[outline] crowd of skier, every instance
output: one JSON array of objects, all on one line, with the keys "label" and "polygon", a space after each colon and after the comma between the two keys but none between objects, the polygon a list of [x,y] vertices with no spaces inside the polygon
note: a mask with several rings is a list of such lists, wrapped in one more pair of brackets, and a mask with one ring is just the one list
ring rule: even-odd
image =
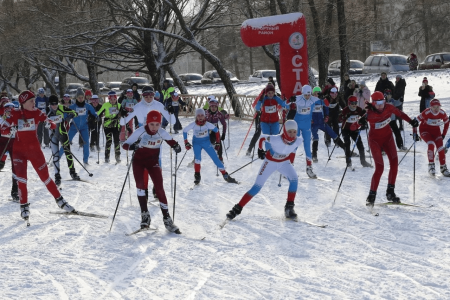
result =
[{"label": "crowd of skier", "polygon": [[[132,152],[131,161],[141,212],[141,230],[150,228],[151,219],[147,204],[149,196],[148,188],[149,176],[153,183],[153,197],[158,199],[165,227],[171,232],[181,233],[169,214],[168,204],[163,185],[161,146],[164,140],[177,155],[182,151],[181,146],[170,134],[182,130],[185,150],[194,150],[194,185],[201,183],[202,149],[206,152],[228,183],[239,183],[226,171],[223,160],[224,146],[227,130],[228,113],[220,107],[218,99],[211,95],[204,107],[195,109],[194,121],[183,128],[178,117],[180,110],[190,105],[181,99],[180,95],[165,81],[161,94],[149,86],[143,87],[141,95],[137,91],[137,84],[119,96],[114,91],[108,92],[107,101],[101,104],[97,95],[79,89],[73,99],[67,94],[60,100],[54,94],[47,98],[43,89],[39,89],[37,97],[32,91],[23,91],[15,104],[4,95],[0,100],[0,149],[1,153],[0,170],[4,167],[8,152],[11,159],[12,184],[11,197],[20,204],[21,218],[28,220],[30,213],[27,191],[27,162],[29,161],[61,209],[68,213],[78,213],[63,197],[58,188],[62,178],[61,159],[65,154],[71,180],[81,180],[75,169],[75,160],[86,171],[89,163],[90,152],[97,152],[97,164],[100,159],[100,136],[103,129],[106,141],[103,161],[109,164],[112,147],[116,163],[121,163],[121,149]],[[257,157],[263,160],[254,184],[226,216],[229,221],[242,213],[242,209],[260,190],[271,174],[276,171],[283,175],[289,182],[285,213],[285,218],[297,220],[294,205],[299,177],[294,167],[295,154],[299,146],[303,146],[306,162],[306,173],[311,178],[317,178],[312,165],[318,161],[319,129],[325,133],[325,146],[330,148],[332,139],[335,145],[330,154],[338,147],[342,149],[346,159],[346,168],[352,168],[352,157],[359,157],[362,167],[373,167],[366,159],[366,152],[361,137],[361,131],[366,130],[369,150],[375,166],[366,203],[370,208],[374,205],[380,179],[384,170],[383,154],[387,156],[390,165],[386,193],[387,200],[395,204],[401,202],[395,191],[398,163],[397,149],[401,151],[410,151],[404,146],[400,131],[405,129],[400,121],[401,129],[397,125],[398,119],[408,122],[413,128],[414,141],[424,140],[428,145],[429,174],[435,176],[435,148],[439,156],[440,170],[444,176],[450,177],[450,171],[446,168],[444,139],[448,130],[449,120],[438,99],[426,97],[417,117],[410,117],[402,112],[403,96],[393,93],[396,87],[388,83],[385,72],[381,77],[375,92],[370,95],[364,81],[357,84],[345,76],[347,89],[340,94],[331,77],[323,89],[319,87],[303,86],[300,94],[284,100],[275,91],[275,82],[270,81],[253,103],[255,132],[247,151],[247,156],[253,156],[257,145]],[[54,181],[51,177],[41,147],[51,147],[54,170]],[[83,152],[82,163],[72,154],[71,146],[77,133]],[[424,94],[428,81],[424,77],[424,83],[418,92]],[[403,79],[398,74],[397,83]],[[192,139],[187,138],[192,130]],[[359,154],[353,153],[356,146]],[[355,145],[351,147],[352,139]]]}]

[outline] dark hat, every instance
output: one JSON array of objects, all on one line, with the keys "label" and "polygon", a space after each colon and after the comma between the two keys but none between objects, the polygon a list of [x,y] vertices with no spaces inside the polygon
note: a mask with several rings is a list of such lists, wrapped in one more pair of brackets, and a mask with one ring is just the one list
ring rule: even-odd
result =
[{"label": "dark hat", "polygon": [[58,98],[57,96],[52,94],[49,98],[49,104],[52,105],[57,105],[59,101],[58,102]]},{"label": "dark hat", "polygon": [[138,84],[137,83],[133,83],[132,86],[133,87],[134,86],[138,87]]},{"label": "dark hat", "polygon": [[150,93],[155,91],[154,90],[151,86],[144,86],[142,89],[142,94],[146,93]]},{"label": "dark hat", "polygon": [[335,82],[334,81],[331,77],[327,79],[327,82],[331,84],[331,85],[335,85]]}]

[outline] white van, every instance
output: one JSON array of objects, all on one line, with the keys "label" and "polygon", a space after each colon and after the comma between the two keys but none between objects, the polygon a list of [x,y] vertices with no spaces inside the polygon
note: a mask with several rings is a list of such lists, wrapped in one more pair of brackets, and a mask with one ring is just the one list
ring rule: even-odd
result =
[{"label": "white van", "polygon": [[394,72],[409,71],[409,65],[407,62],[407,56],[402,55],[398,54],[377,54],[375,55],[371,55],[365,60],[362,72],[363,74],[378,73],[384,72],[389,73]]}]

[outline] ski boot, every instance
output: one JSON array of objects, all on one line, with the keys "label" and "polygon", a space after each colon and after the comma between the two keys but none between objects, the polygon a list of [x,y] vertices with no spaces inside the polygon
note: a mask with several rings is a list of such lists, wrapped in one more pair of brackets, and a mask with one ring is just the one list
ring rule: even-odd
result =
[{"label": "ski boot", "polygon": [[345,145],[344,143],[340,137],[336,137],[338,138],[334,139],[334,143],[339,147],[343,149],[345,149]]},{"label": "ski boot", "polygon": [[58,186],[62,185],[61,184],[61,177],[59,173],[56,173],[55,176],[55,184]]},{"label": "ski boot", "polygon": [[195,180],[194,179],[194,184],[198,185],[200,183],[201,179],[201,177],[200,172],[195,172],[194,176]]},{"label": "ski boot", "polygon": [[20,204],[21,213],[21,217],[25,220],[28,220],[30,214],[29,207],[30,204],[28,203],[24,204]]},{"label": "ski boot", "polygon": [[[435,163],[429,163],[428,167],[428,171],[429,175],[434,176],[435,176]],[[442,167],[441,165],[441,169],[442,171]]]},{"label": "ski boot", "polygon": [[228,182],[229,183],[234,183],[238,184],[238,182],[227,173],[223,174],[223,176],[224,180]]},{"label": "ski boot", "polygon": [[163,218],[163,221],[166,228],[169,232],[173,232],[177,234],[181,234],[181,233],[179,229],[173,222],[173,221],[170,216],[168,216]]},{"label": "ski boot", "polygon": [[120,155],[121,154],[116,154],[115,156],[116,164],[119,164],[121,162]]},{"label": "ski boot", "polygon": [[370,206],[373,207],[375,202],[376,194],[376,192],[371,190],[369,193],[369,194],[366,200],[366,206]]},{"label": "ski boot", "polygon": [[406,147],[402,145],[402,147],[401,145],[398,149],[398,151],[404,152],[408,150],[408,148],[406,148]]},{"label": "ski boot", "polygon": [[250,149],[248,149],[246,153],[246,156],[252,156],[252,153]]},{"label": "ski boot", "polygon": [[90,146],[90,152],[95,152],[95,147],[94,146]]},{"label": "ski boot", "polygon": [[443,176],[448,177],[450,177],[450,172],[447,168],[445,163],[444,165],[442,165],[440,166],[440,170],[443,175]]},{"label": "ski boot", "polygon": [[297,214],[295,213],[294,206],[295,205],[293,201],[287,201],[285,207],[285,217],[288,219],[297,220]]},{"label": "ski boot", "polygon": [[100,146],[96,146],[97,152],[100,152]]},{"label": "ski boot", "polygon": [[387,200],[397,204],[397,203],[401,203],[400,198],[396,196],[395,191],[394,193],[395,185],[389,184],[388,183],[386,194]]},{"label": "ski boot", "polygon": [[105,157],[105,163],[109,163],[110,161],[109,157]]},{"label": "ski boot", "polygon": [[20,200],[18,193],[16,191],[12,191],[11,194],[11,195],[13,202],[19,202]]},{"label": "ski boot", "polygon": [[4,161],[0,161],[0,171],[4,168],[5,164],[5,162]]},{"label": "ski boot", "polygon": [[310,179],[311,178],[317,178],[317,176],[313,171],[312,166],[307,166],[306,171],[306,172]]},{"label": "ski boot", "polygon": [[315,164],[316,163],[318,162],[317,154],[318,148],[318,141],[314,140],[316,141],[313,141],[312,146],[312,160]]},{"label": "ski boot", "polygon": [[56,202],[59,207],[67,212],[75,212],[75,209],[70,205],[68,203],[62,196],[60,197],[55,199]]},{"label": "ski boot", "polygon": [[144,212],[141,212],[141,225],[140,223],[141,229],[148,229],[150,227],[151,219],[150,215],[148,211]]},{"label": "ski boot", "polygon": [[[75,169],[70,169],[70,175],[73,180],[79,181],[80,179],[80,177],[78,175],[75,171]],[[56,178],[56,175],[55,176]]]},{"label": "ski boot", "polygon": [[242,212],[243,207],[242,207],[238,204],[237,204],[229,211],[230,212],[226,214],[227,218],[231,220],[233,219]]}]

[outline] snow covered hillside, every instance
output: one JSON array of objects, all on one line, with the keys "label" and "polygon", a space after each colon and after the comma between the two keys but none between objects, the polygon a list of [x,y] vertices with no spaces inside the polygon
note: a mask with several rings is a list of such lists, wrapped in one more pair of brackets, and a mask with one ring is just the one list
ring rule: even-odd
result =
[{"label": "snow covered hillside", "polygon": [[[295,208],[301,220],[328,225],[326,229],[283,220],[283,208],[286,201],[288,182],[284,178],[278,188],[279,173],[272,175],[260,192],[243,210],[242,214],[219,231],[218,225],[225,219],[225,215],[252,185],[261,164],[260,160],[234,174],[240,185],[226,183],[221,176],[216,177],[216,168],[206,153],[202,153],[202,183],[192,190],[195,170],[186,166],[193,158],[193,151],[188,151],[177,174],[175,223],[181,228],[182,236],[165,231],[159,207],[150,206],[152,225],[158,229],[129,237],[124,235],[140,227],[140,213],[133,176],[130,189],[126,183],[113,228],[109,230],[126,172],[126,152],[122,150],[122,164],[104,164],[103,149],[97,166],[97,153],[91,153],[89,169],[94,175],[91,179],[80,166],[76,167],[79,175],[91,183],[63,181],[70,178],[65,160],[62,161],[62,194],[77,210],[108,215],[108,219],[53,215],[48,212],[60,210],[29,164],[28,175],[31,226],[27,228],[21,219],[19,205],[8,200],[11,186],[10,160],[0,175],[1,200],[0,209],[0,299],[302,299],[450,299],[450,199],[450,179],[440,176],[431,179],[427,173],[426,143],[416,143],[415,204],[434,207],[429,208],[376,206],[380,216],[376,217],[368,212],[365,205],[373,169],[360,167],[358,158],[353,158],[354,172],[348,170],[334,206],[333,201],[345,168],[343,149],[336,149],[327,167],[327,151],[320,133],[318,162],[313,165],[315,173],[328,181],[308,179],[303,149],[298,149],[295,166],[300,178]],[[225,166],[229,173],[252,160],[244,154],[254,130],[252,129],[239,156],[237,155],[251,122],[231,120],[231,141]],[[400,166],[395,192],[406,203],[413,203],[413,174],[414,155],[410,151]],[[422,76],[408,75],[405,112],[412,117],[418,114],[419,99],[416,95]],[[443,108],[450,110],[448,72],[436,76],[428,75],[429,82],[435,89],[437,98],[442,99]],[[172,214],[170,150],[165,144],[162,162],[165,188]],[[377,202],[385,202],[388,166],[385,156],[385,169],[378,192]],[[412,146],[411,127],[406,125],[406,147]],[[78,158],[83,157],[75,136],[73,151]],[[219,92],[203,86],[198,88],[198,93],[210,94]],[[181,118],[183,127],[192,122],[193,118]],[[366,82],[372,90],[378,77]],[[43,149],[46,158],[51,157],[50,149]],[[173,137],[182,144],[182,134]],[[361,135],[367,149],[366,133]],[[179,163],[184,152],[178,155]]]}]

